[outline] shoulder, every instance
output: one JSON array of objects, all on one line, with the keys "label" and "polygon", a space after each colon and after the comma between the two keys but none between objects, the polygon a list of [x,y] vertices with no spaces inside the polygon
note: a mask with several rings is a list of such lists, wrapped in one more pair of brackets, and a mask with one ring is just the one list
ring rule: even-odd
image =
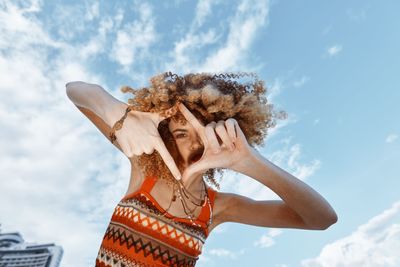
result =
[{"label": "shoulder", "polygon": [[211,188],[210,189],[212,196],[209,197],[212,199],[213,212],[212,219],[212,224],[210,227],[210,231],[218,225],[223,223],[227,221],[229,221],[229,213],[235,206],[235,194],[223,192],[218,191]]}]

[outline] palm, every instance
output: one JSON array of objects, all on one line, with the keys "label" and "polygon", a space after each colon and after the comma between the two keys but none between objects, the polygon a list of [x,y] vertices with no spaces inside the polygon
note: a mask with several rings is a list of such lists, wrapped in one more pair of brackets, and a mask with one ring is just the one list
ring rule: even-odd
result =
[{"label": "palm", "polygon": [[[233,169],[238,162],[249,155],[251,149],[242,131],[236,121],[236,120],[230,118],[226,121],[212,122],[204,126],[196,118],[183,104],[179,104],[179,109],[186,119],[194,128],[202,141],[204,145],[204,149],[202,157],[197,161],[186,168],[182,175],[182,179],[189,179],[193,176],[212,168],[228,168]],[[221,152],[213,153],[216,148],[219,148]],[[230,150],[230,145],[233,145],[233,150]]]},{"label": "palm", "polygon": [[180,180],[181,176],[173,158],[168,151],[158,131],[158,126],[160,122],[175,113],[177,107],[173,107],[166,112],[166,115],[162,115],[157,113],[144,112],[132,110],[125,119],[124,123],[125,127],[115,133],[117,137],[122,150],[130,159],[133,155],[152,154],[156,149],[175,178]]}]

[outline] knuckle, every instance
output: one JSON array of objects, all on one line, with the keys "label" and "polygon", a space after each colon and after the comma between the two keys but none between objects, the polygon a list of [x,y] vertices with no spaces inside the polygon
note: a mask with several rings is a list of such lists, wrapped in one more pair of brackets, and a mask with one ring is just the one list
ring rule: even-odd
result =
[{"label": "knuckle", "polygon": [[220,132],[225,130],[225,125],[223,124],[218,124],[215,129],[216,129],[216,131]]},{"label": "knuckle", "polygon": [[233,124],[237,123],[236,119],[232,118],[228,118],[226,121],[226,123],[233,123]]},{"label": "knuckle", "polygon": [[205,126],[207,127],[215,127],[216,123],[215,121],[212,121]]},{"label": "knuckle", "polygon": [[208,132],[214,131],[214,127],[215,128],[213,125],[207,124],[205,128],[205,131]]},{"label": "knuckle", "polygon": [[145,151],[143,152],[149,155],[153,153],[154,149],[149,147],[147,147],[143,149]]},{"label": "knuckle", "polygon": [[221,120],[217,122],[219,123],[216,124],[216,127],[222,128],[220,127],[225,127],[225,121]]}]

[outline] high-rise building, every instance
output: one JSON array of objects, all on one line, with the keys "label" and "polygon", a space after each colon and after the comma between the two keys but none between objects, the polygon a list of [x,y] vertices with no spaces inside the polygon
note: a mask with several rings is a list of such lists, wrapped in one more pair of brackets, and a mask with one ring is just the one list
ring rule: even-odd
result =
[{"label": "high-rise building", "polygon": [[0,233],[0,267],[58,267],[60,263],[63,254],[63,250],[61,246],[57,246],[53,243],[42,244],[30,243],[25,242],[21,235],[17,231],[12,233]]}]

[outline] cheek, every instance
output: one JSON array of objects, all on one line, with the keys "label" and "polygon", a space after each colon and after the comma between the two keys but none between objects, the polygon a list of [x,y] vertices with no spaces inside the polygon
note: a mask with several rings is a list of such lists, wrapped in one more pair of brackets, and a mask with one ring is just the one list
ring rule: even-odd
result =
[{"label": "cheek", "polygon": [[186,150],[187,145],[185,141],[181,140],[176,140],[176,145],[179,151],[182,155],[185,155],[187,148]]}]

